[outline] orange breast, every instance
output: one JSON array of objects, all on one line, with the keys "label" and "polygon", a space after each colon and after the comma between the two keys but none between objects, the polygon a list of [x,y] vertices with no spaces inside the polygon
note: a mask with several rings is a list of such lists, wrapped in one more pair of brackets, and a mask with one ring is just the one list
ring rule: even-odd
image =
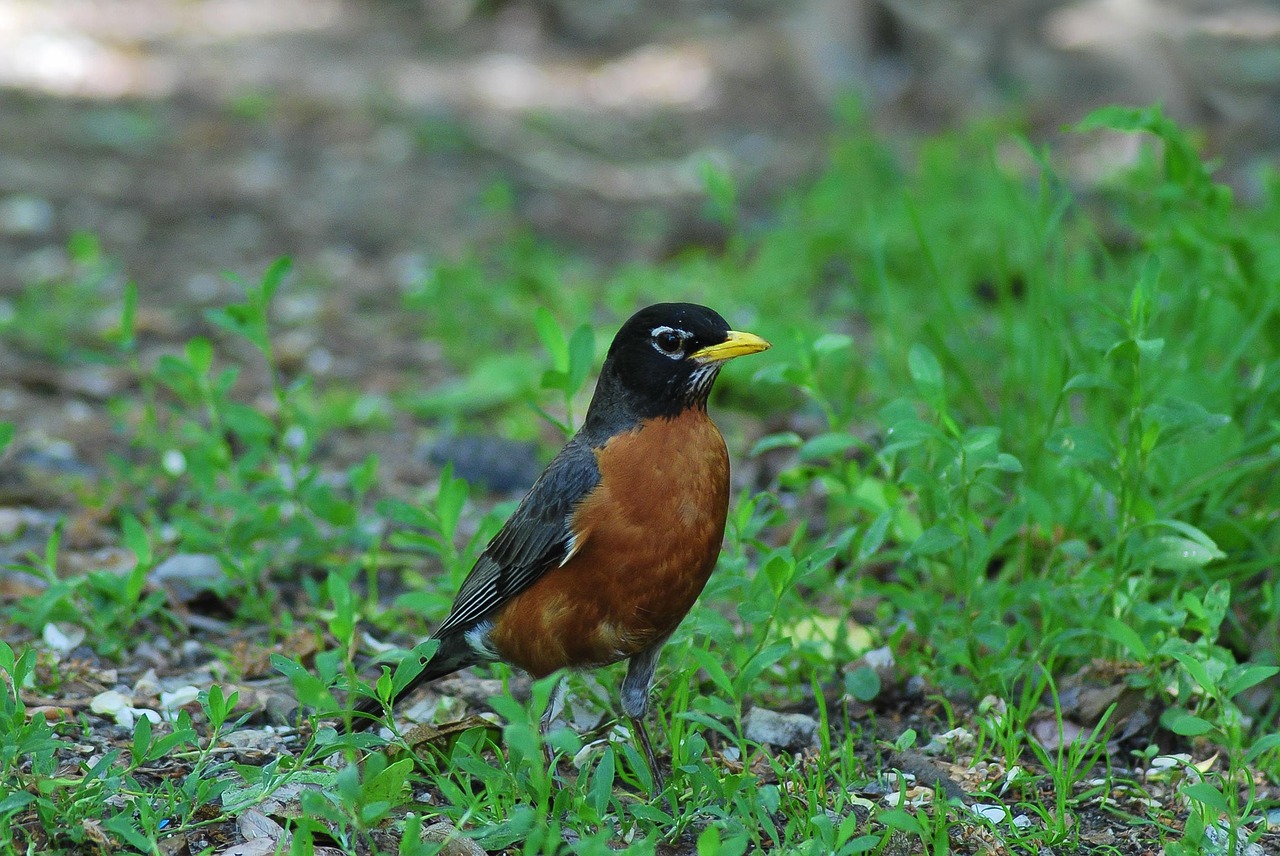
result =
[{"label": "orange breast", "polygon": [[551,570],[497,613],[488,640],[504,659],[539,677],[565,667],[580,668],[603,665],[630,657],[670,634],[693,606],[715,565],[722,543],[728,503],[729,465],[723,438],[704,410],[689,410],[673,419],[658,419],[612,439],[596,453],[602,481],[575,511],[574,530],[579,533],[578,549],[566,564]]}]

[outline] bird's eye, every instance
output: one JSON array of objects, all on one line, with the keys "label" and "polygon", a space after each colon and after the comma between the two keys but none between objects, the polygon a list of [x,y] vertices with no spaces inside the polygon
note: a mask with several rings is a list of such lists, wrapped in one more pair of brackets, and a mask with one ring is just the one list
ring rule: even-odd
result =
[{"label": "bird's eye", "polygon": [[676,332],[668,329],[655,332],[653,336],[653,342],[659,351],[669,356],[674,356],[680,354],[683,346],[684,339]]}]

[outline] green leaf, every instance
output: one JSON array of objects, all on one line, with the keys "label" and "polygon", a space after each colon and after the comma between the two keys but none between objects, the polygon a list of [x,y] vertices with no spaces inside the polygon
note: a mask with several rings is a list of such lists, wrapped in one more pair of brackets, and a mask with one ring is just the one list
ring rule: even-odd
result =
[{"label": "green leaf", "polygon": [[226,402],[219,410],[227,428],[240,438],[252,445],[258,442],[270,440],[276,433],[276,427],[270,419],[253,407],[237,402]]},{"label": "green leaf", "polygon": [[202,377],[208,374],[212,366],[213,354],[213,349],[209,340],[203,337],[194,337],[187,342],[185,351],[188,362],[197,377]]},{"label": "green leaf", "polygon": [[760,439],[752,448],[748,454],[749,457],[755,457],[778,448],[799,448],[804,441],[797,433],[789,431],[767,435]]},{"label": "green leaf", "polygon": [[389,765],[362,787],[362,798],[372,801],[384,801],[393,806],[402,802],[402,797],[408,777],[414,767],[414,758],[404,758]]},{"label": "green leaf", "polygon": [[575,329],[568,342],[568,375],[569,385],[568,392],[577,392],[582,386],[594,363],[595,344],[594,331],[589,325],[584,324]]},{"label": "green leaf", "polygon": [[967,431],[961,441],[962,447],[969,456],[986,457],[985,453],[997,445],[1001,436],[1001,430],[994,426],[982,426],[973,428]]},{"label": "green leaf", "polygon": [[961,542],[962,538],[944,524],[935,524],[919,536],[911,545],[910,552],[916,555],[923,556],[935,555],[953,547]]},{"label": "green leaf", "polygon": [[731,171],[713,158],[707,157],[700,160],[698,170],[706,195],[711,216],[721,223],[728,224],[733,223],[737,206],[737,187]]},{"label": "green leaf", "polygon": [[1272,733],[1260,737],[1249,746],[1245,754],[1243,761],[1246,766],[1254,765],[1264,754],[1280,749],[1280,733]]},{"label": "green leaf", "polygon": [[1155,361],[1162,354],[1166,341],[1162,338],[1156,338],[1154,339],[1135,339],[1134,344],[1142,358]]},{"label": "green leaf", "polygon": [[332,697],[322,681],[297,662],[278,654],[272,654],[270,660],[273,668],[285,676],[293,687],[299,703],[319,710],[333,708]]},{"label": "green leaf", "polygon": [[505,821],[477,829],[468,835],[485,851],[502,851],[523,840],[534,826],[538,816],[533,809],[526,805],[517,805]]},{"label": "green leaf", "polygon": [[740,697],[745,688],[751,686],[763,671],[774,665],[785,656],[792,651],[792,643],[788,640],[781,642],[773,643],[757,653],[742,667],[734,682],[737,686],[738,692],[734,693],[734,697]]},{"label": "green leaf", "polygon": [[1181,652],[1174,652],[1173,657],[1180,662],[1191,677],[1202,689],[1212,696],[1217,695],[1217,688],[1205,665],[1194,655]]},{"label": "green leaf", "polygon": [[131,846],[142,852],[154,852],[152,842],[138,828],[133,818],[133,809],[125,809],[107,819],[103,825],[107,830],[125,841]]},{"label": "green leaf", "polygon": [[1151,654],[1150,649],[1135,630],[1115,617],[1108,617],[1104,623],[1105,632],[1112,640],[1117,642],[1125,648],[1137,659],[1144,662],[1150,659]]},{"label": "green leaf", "polygon": [[1231,423],[1231,417],[1224,414],[1216,414],[1209,411],[1197,402],[1175,397],[1169,397],[1142,409],[1144,416],[1159,427],[1161,432],[1160,438],[1162,442],[1169,443],[1206,435],[1222,428]]},{"label": "green leaf", "polygon": [[859,441],[855,436],[845,432],[831,432],[817,435],[804,443],[801,447],[799,453],[800,459],[807,463],[825,460],[840,455],[849,449],[857,445]]},{"label": "green leaf", "polygon": [[147,532],[138,519],[131,514],[126,513],[121,521],[121,527],[124,544],[136,557],[136,566],[150,567],[153,561],[153,555]]},{"label": "green leaf", "polygon": [[922,837],[926,837],[927,833],[922,823],[916,816],[901,809],[893,809],[878,813],[875,818],[886,827]]},{"label": "green leaf", "polygon": [[1180,788],[1181,792],[1187,797],[1203,804],[1216,812],[1225,815],[1231,814],[1226,798],[1221,790],[1206,781],[1200,781]]},{"label": "green leaf", "polygon": [[863,665],[845,674],[844,681],[846,691],[855,699],[861,702],[869,702],[878,696],[881,690],[881,680],[877,672],[869,666]]},{"label": "green leaf", "polygon": [[489,353],[478,357],[470,366],[470,370],[464,378],[442,384],[408,400],[409,405],[421,415],[428,417],[476,413],[520,399],[536,386],[538,376],[537,365],[526,356],[512,353]]},{"label": "green leaf", "polygon": [[539,339],[550,355],[554,369],[560,372],[567,372],[570,364],[570,356],[569,345],[559,325],[550,311],[544,306],[539,306],[535,312],[535,329]]},{"label": "green leaf", "polygon": [[943,390],[943,373],[939,362],[931,350],[922,344],[915,344],[908,353],[908,368],[913,381],[921,396],[932,401],[940,397]]},{"label": "green leaf", "polygon": [[1202,735],[1214,730],[1214,725],[1208,721],[1179,709],[1168,709],[1162,714],[1161,719],[1162,724],[1177,734],[1190,737]]},{"label": "green leaf", "polygon": [[10,793],[0,800],[0,817],[11,814],[23,808],[38,799],[35,795],[24,791],[16,791]]},{"label": "green leaf", "polygon": [[1127,132],[1151,130],[1159,118],[1159,108],[1149,106],[1140,108],[1117,105],[1110,105],[1094,109],[1072,127],[1075,132],[1085,132],[1105,129]]},{"label": "green leaf", "polygon": [[329,630],[344,647],[350,644],[354,633],[355,623],[354,605],[349,583],[336,573],[330,572],[327,579],[327,592],[333,604],[333,615],[328,624]]},{"label": "green leaf", "polygon": [[150,760],[148,753],[152,740],[152,727],[149,717],[141,715],[135,724],[131,749],[133,766],[138,766]]},{"label": "green leaf", "polygon": [[265,271],[262,277],[260,286],[263,308],[270,303],[277,290],[294,265],[290,257],[283,256],[274,260]]},{"label": "green leaf", "polygon": [[935,426],[922,420],[912,418],[899,420],[890,424],[886,438],[886,443],[881,452],[885,456],[930,442],[945,439],[945,434]]},{"label": "green leaf", "polygon": [[824,355],[851,348],[854,342],[853,337],[845,334],[828,333],[821,336],[812,343],[812,350],[817,354]]},{"label": "green leaf", "polygon": [[348,471],[348,479],[352,489],[357,495],[363,495],[369,492],[378,482],[379,457],[371,453],[361,462],[351,467]]},{"label": "green leaf", "polygon": [[860,562],[864,562],[877,552],[882,546],[893,518],[893,511],[886,510],[882,512],[877,517],[867,528],[858,547],[857,557]]},{"label": "green leaf", "polygon": [[15,434],[15,427],[13,423],[9,422],[0,422],[0,454],[3,454],[12,440]]},{"label": "green leaf", "polygon": [[1070,461],[1082,463],[1095,462],[1109,462],[1114,460],[1115,455],[1108,441],[1094,429],[1083,426],[1070,426],[1056,430],[1045,443],[1047,449],[1062,456]]},{"label": "green leaf", "polygon": [[1110,389],[1119,389],[1118,384],[1106,376],[1095,373],[1079,373],[1070,378],[1063,387],[1063,392],[1103,388]]},{"label": "green leaf", "polygon": [[214,728],[220,728],[233,708],[238,695],[238,691],[233,691],[229,699],[220,685],[215,683],[211,685],[205,694],[203,705],[205,712]]},{"label": "green leaf", "polygon": [[718,829],[713,825],[708,825],[698,836],[696,846],[698,856],[720,856],[722,848],[721,838]]},{"label": "green leaf", "polygon": [[[881,844],[881,836],[868,834],[851,839],[841,850],[841,854],[854,854],[869,853],[875,850]],[[849,817],[856,819],[856,815],[851,813]]]},{"label": "green leaf", "polygon": [[1200,529],[1183,521],[1167,518],[1160,518],[1152,521],[1146,525],[1153,527],[1163,527],[1174,531],[1199,544],[1209,551],[1219,552],[1217,545],[1209,536]]},{"label": "green leaf", "polygon": [[994,462],[982,466],[985,468],[1010,473],[1023,473],[1023,467],[1019,459],[1012,455],[1007,453],[999,453]]},{"label": "green leaf", "polygon": [[120,328],[116,336],[116,345],[122,349],[128,350],[133,347],[136,337],[136,314],[138,290],[135,282],[131,281],[125,283],[122,301]]},{"label": "green leaf", "polygon": [[597,815],[603,817],[608,813],[609,805],[612,794],[615,777],[616,758],[611,746],[606,745],[605,749],[592,777],[588,798]]},{"label": "green leaf", "polygon": [[[1142,331],[1151,315],[1161,270],[1158,256],[1151,254],[1145,259],[1138,280],[1135,284],[1131,298],[1130,325],[1133,330]],[[1139,350],[1143,350],[1142,342],[1138,341]],[[1158,356],[1158,352],[1151,357]]]},{"label": "green leaf", "polygon": [[1271,678],[1280,672],[1280,667],[1265,665],[1253,665],[1245,668],[1238,673],[1231,676],[1225,688],[1225,696],[1233,697]]},{"label": "green leaf", "polygon": [[417,677],[438,651],[440,643],[434,639],[428,639],[417,645],[404,657],[397,664],[391,678],[392,695],[398,694]]},{"label": "green leaf", "polygon": [[694,648],[689,652],[713,682],[727,697],[733,697],[735,692],[734,686],[725,669],[722,658],[704,649]]},{"label": "green leaf", "polygon": [[1215,548],[1208,548],[1197,540],[1171,535],[1160,535],[1146,540],[1134,552],[1134,563],[1141,567],[1149,567],[1172,571],[1185,571],[1202,567],[1215,560],[1223,558],[1225,554]]}]

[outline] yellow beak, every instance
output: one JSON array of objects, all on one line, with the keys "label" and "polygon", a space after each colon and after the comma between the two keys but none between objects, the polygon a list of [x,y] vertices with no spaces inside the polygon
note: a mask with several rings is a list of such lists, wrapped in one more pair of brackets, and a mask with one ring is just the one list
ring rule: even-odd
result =
[{"label": "yellow beak", "polygon": [[725,341],[699,349],[690,355],[692,359],[705,363],[726,361],[740,356],[752,354],[766,350],[771,347],[770,343],[760,337],[750,333],[730,330]]}]

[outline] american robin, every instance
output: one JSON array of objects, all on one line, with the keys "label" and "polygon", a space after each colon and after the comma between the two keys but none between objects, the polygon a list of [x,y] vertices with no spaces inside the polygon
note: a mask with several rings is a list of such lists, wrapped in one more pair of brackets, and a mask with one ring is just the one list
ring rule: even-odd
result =
[{"label": "american robin", "polygon": [[[707,414],[707,398],[720,369],[729,359],[766,350],[770,344],[754,334],[733,331],[718,313],[701,305],[664,302],[638,311],[623,325],[612,342],[582,426],[541,475],[466,577],[449,614],[431,636],[440,642],[437,652],[397,697],[420,685],[477,663],[501,660],[540,678],[565,669],[588,669],[629,659],[620,697],[660,790],[663,785],[643,719],[661,647],[690,610],[717,562],[725,527],[729,492],[729,463],[724,439]],[[364,699],[355,709],[362,715],[352,727],[366,727],[381,708],[375,699]],[[557,713],[562,698],[562,681],[543,719],[544,728]]]}]

